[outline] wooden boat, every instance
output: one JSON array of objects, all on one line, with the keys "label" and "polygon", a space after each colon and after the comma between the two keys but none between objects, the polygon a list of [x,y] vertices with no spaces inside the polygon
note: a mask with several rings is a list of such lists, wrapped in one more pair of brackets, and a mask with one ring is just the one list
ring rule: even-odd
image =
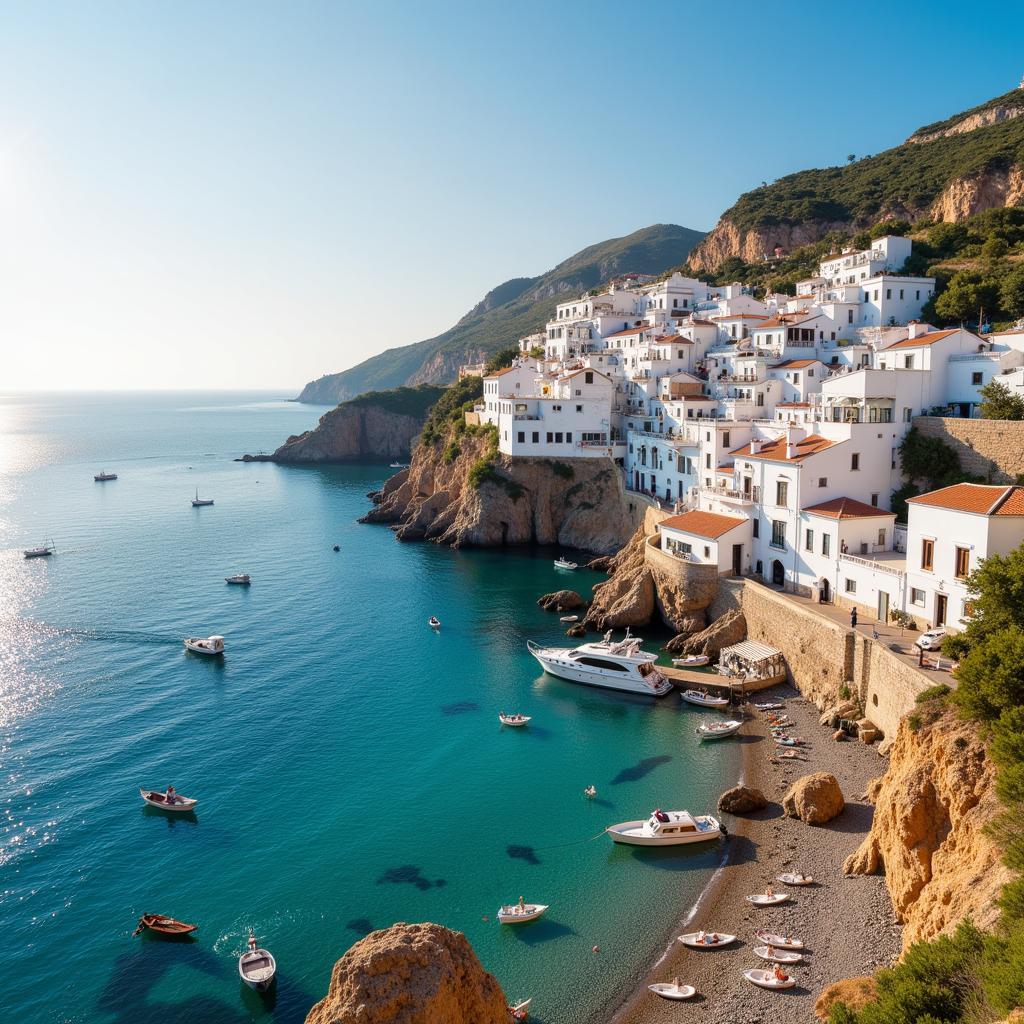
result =
[{"label": "wooden boat", "polygon": [[139,919],[138,925],[132,936],[136,936],[144,931],[149,930],[163,935],[174,936],[182,936],[191,934],[197,929],[198,925],[185,923],[162,914],[143,914]]},{"label": "wooden boat", "polygon": [[678,985],[674,983],[656,983],[648,986],[649,991],[663,998],[678,1001],[685,1000],[691,998],[696,994],[696,990],[693,986],[687,985]]},{"label": "wooden boat", "polygon": [[698,667],[707,665],[711,659],[706,655],[689,655],[684,657],[672,659],[672,665],[676,667]]},{"label": "wooden boat", "polygon": [[554,566],[559,569],[574,570],[578,568],[577,563],[568,560],[563,557],[554,560]]},{"label": "wooden boat", "polygon": [[512,727],[521,727],[527,725],[531,720],[531,716],[527,716],[520,714],[507,715],[503,713],[499,713],[499,719],[501,724]]},{"label": "wooden boat", "polygon": [[743,722],[735,720],[727,720],[719,723],[702,723],[694,730],[701,740],[719,740],[734,735],[742,726]]},{"label": "wooden boat", "polygon": [[681,692],[680,696],[682,700],[694,705],[704,707],[713,707],[718,708],[726,706],[730,703],[729,699],[724,697],[717,697],[702,690],[688,689]]},{"label": "wooden boat", "polygon": [[224,640],[223,636],[215,635],[207,638],[199,638],[197,637],[185,638],[183,642],[188,651],[208,656],[214,656],[223,655],[224,651]]},{"label": "wooden boat", "polygon": [[214,499],[199,499],[198,490],[197,488],[195,498],[191,501],[192,507],[205,507],[214,505]]},{"label": "wooden boat", "polygon": [[763,930],[756,930],[755,937],[761,941],[773,947],[791,950],[801,950],[805,947],[802,941],[791,936],[785,936]]},{"label": "wooden boat", "polygon": [[276,973],[276,961],[272,954],[266,950],[258,947],[254,933],[250,932],[248,943],[248,950],[240,956],[238,966],[239,975],[245,984],[256,991],[265,991],[273,983]]},{"label": "wooden boat", "polygon": [[760,958],[774,963],[787,964],[793,964],[802,961],[802,955],[798,952],[786,951],[767,945],[762,945],[753,947],[754,954]]},{"label": "wooden boat", "polygon": [[251,578],[249,574],[244,573],[231,576],[225,578],[225,582],[229,584],[242,585],[251,585]]},{"label": "wooden boat", "polygon": [[732,934],[700,931],[677,936],[677,941],[691,948],[705,950],[711,950],[723,948],[736,940],[737,936]]},{"label": "wooden boat", "polygon": [[808,886],[814,884],[814,877],[806,875],[801,873],[787,872],[777,876],[777,880],[785,884],[797,886]]},{"label": "wooden boat", "polygon": [[192,811],[199,800],[186,797],[174,793],[169,799],[165,792],[156,791],[140,788],[140,794],[146,804],[170,812],[181,812]]},{"label": "wooden boat", "polygon": [[529,1008],[532,1003],[532,997],[521,1001],[514,1005],[510,1005],[507,1007],[512,1020],[518,1022],[527,1020],[529,1015]]},{"label": "wooden boat", "polygon": [[119,479],[118,478],[116,473],[108,473],[104,471],[94,475],[94,482],[106,482]]},{"label": "wooden boat", "polygon": [[782,989],[794,987],[796,983],[794,978],[784,975],[781,980],[775,976],[774,972],[757,969],[752,969],[743,972],[743,977],[759,987],[770,989]]},{"label": "wooden boat", "polygon": [[574,623],[578,621],[579,617],[578,615],[567,615],[560,617],[560,621],[564,623]]},{"label": "wooden boat", "polygon": [[496,916],[499,923],[504,924],[515,924],[524,923],[538,919],[549,909],[549,905],[539,904],[524,903],[520,904],[504,905],[499,908]]},{"label": "wooden boat", "polygon": [[769,893],[749,895],[745,897],[746,901],[756,906],[772,906],[780,904],[787,901],[789,897],[788,893]]}]

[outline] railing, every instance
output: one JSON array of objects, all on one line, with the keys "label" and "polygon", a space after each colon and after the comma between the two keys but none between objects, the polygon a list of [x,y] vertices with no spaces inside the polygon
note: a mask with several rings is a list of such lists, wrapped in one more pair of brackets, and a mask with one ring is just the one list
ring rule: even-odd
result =
[{"label": "railing", "polygon": [[863,566],[873,570],[898,577],[902,577],[906,574],[904,570],[891,567],[882,562],[876,561],[866,558],[845,553],[840,555],[840,560]]},{"label": "railing", "polygon": [[1000,354],[988,351],[983,352],[979,351],[974,353],[955,354],[949,357],[949,362],[963,362],[979,360],[998,360]]},{"label": "railing", "polygon": [[737,500],[747,503],[760,503],[760,489],[756,486],[749,492],[720,485],[706,486],[700,488],[701,494],[708,494],[733,500]]}]

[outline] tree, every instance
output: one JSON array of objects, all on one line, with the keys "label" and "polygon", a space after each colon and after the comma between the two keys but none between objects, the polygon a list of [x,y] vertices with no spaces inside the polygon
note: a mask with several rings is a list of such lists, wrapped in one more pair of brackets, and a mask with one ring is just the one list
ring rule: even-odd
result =
[{"label": "tree", "polygon": [[1003,711],[1009,711],[1024,703],[1024,630],[1017,624],[990,633],[982,640],[972,645],[960,662],[957,672],[956,702],[970,717],[990,722],[998,720]]},{"label": "tree", "polygon": [[905,479],[909,481],[920,480],[926,482],[930,490],[966,479],[956,454],[953,449],[939,438],[934,438],[923,435],[915,426],[904,437],[899,446],[899,451],[902,473]]},{"label": "tree", "polygon": [[[966,581],[966,588],[970,596],[972,612],[965,631],[948,639],[957,641],[956,650],[949,652],[955,657],[979,646],[991,636],[1008,628],[1020,628],[1018,624],[1024,623],[1024,544],[1004,556],[992,555],[982,560]],[[946,653],[945,642],[942,649]]]},{"label": "tree", "polygon": [[967,242],[967,230],[959,224],[940,222],[928,230],[928,243],[934,249],[937,256],[944,257],[952,256]]},{"label": "tree", "polygon": [[510,366],[516,357],[520,354],[518,346],[509,346],[494,353],[487,362],[485,368],[485,375],[493,373],[500,369]]},{"label": "tree", "polygon": [[851,164],[856,160],[856,155],[852,153],[849,153],[846,158],[848,163]]},{"label": "tree", "polygon": [[1004,258],[1007,254],[1009,250],[1009,246],[1003,238],[993,235],[986,239],[981,248],[981,255],[984,260],[988,262],[996,262]]},{"label": "tree", "polygon": [[1009,271],[1001,282],[999,299],[1001,308],[1012,316],[1017,317],[1024,317],[1024,265],[1018,265]]},{"label": "tree", "polygon": [[953,275],[945,291],[936,299],[935,308],[937,315],[945,320],[962,322],[979,313],[982,308],[992,309],[997,305],[998,286],[995,280],[970,271],[961,271]]},{"label": "tree", "polygon": [[978,391],[983,400],[980,409],[981,417],[994,420],[1024,420],[1024,397],[1013,392],[1005,385],[994,378]]}]

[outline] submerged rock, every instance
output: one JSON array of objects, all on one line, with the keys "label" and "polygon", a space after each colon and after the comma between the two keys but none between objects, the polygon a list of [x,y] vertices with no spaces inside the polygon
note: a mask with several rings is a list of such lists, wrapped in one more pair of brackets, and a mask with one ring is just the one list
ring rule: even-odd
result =
[{"label": "submerged rock", "polygon": [[739,785],[722,793],[718,800],[717,806],[720,811],[735,814],[745,814],[765,808],[769,802],[761,790],[755,788]]},{"label": "submerged rock", "polygon": [[837,780],[830,773],[820,772],[805,776],[795,781],[783,797],[783,808],[786,815],[812,825],[821,825],[830,821],[843,811],[845,802]]}]

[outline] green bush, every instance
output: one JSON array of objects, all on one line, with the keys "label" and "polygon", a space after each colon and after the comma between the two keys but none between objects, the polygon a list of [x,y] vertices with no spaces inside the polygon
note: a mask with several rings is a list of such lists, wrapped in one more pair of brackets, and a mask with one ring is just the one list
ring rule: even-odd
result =
[{"label": "green bush", "polygon": [[447,465],[451,465],[457,459],[461,452],[461,448],[459,442],[453,438],[446,446],[443,453],[443,462]]},{"label": "green bush", "polygon": [[928,688],[920,693],[916,698],[916,703],[921,704],[945,698],[951,693],[951,687],[946,684],[942,683]]},{"label": "green bush", "polygon": [[545,462],[557,476],[567,480],[572,480],[575,474],[571,465],[557,460],[546,459]]}]

